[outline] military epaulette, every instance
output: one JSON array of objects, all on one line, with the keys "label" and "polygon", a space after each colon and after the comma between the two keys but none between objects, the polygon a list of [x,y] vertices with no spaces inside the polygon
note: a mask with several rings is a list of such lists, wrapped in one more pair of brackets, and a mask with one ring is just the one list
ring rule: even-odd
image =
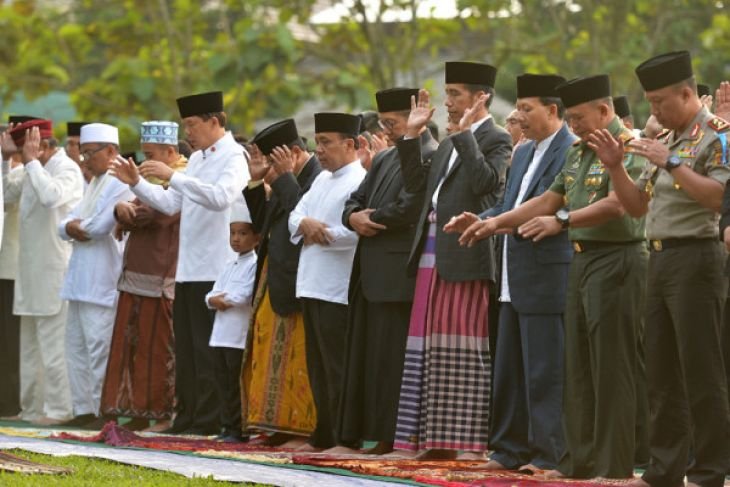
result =
[{"label": "military epaulette", "polygon": [[720,117],[716,116],[707,122],[707,126],[716,132],[723,132],[727,131],[730,125],[727,121]]},{"label": "military epaulette", "polygon": [[632,133],[628,131],[622,131],[619,135],[619,139],[625,144],[629,141],[634,139],[634,137]]}]

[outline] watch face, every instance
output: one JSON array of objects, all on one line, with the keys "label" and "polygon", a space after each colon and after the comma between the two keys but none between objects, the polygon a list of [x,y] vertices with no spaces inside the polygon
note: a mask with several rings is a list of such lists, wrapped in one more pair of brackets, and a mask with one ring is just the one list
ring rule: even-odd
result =
[{"label": "watch face", "polygon": [[678,156],[674,155],[670,156],[667,162],[667,164],[673,167],[675,167],[681,164],[681,160]]},{"label": "watch face", "polygon": [[568,210],[563,208],[563,209],[558,210],[555,215],[558,220],[562,222],[567,222],[569,218],[569,212]]}]

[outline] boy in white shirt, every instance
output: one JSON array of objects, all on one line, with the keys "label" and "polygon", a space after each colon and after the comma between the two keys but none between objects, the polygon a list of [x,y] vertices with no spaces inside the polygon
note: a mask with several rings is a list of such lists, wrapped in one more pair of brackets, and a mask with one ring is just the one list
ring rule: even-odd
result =
[{"label": "boy in white shirt", "polygon": [[219,396],[222,402],[220,409],[220,422],[223,431],[217,438],[223,441],[231,442],[247,441],[248,437],[242,433],[240,382],[242,360],[252,308],[252,300],[257,264],[257,257],[255,249],[259,242],[259,236],[254,230],[249,212],[242,198],[233,203],[231,210],[230,227],[230,247],[238,254],[237,258],[228,263],[205,298],[208,308],[217,310],[209,343],[213,353],[215,378]]}]

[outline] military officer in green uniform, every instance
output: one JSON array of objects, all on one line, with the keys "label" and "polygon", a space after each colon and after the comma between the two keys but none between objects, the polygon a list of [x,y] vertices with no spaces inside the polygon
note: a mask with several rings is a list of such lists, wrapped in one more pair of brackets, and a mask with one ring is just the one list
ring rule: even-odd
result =
[{"label": "military officer in green uniform", "polygon": [[[620,165],[623,144],[603,134],[596,134],[591,140],[611,175],[616,193],[628,212],[636,217],[647,213],[647,233],[651,249],[647,286],[646,335],[646,363],[651,416],[650,427],[650,463],[641,480],[635,480],[636,486],[671,487],[682,484],[685,474],[690,484],[722,487],[730,458],[730,424],[727,389],[721,344],[722,313],[726,294],[726,281],[723,274],[725,255],[718,238],[718,222],[724,187],[730,176],[728,161],[728,123],[707,111],[698,98],[689,52],[683,51],[653,57],[635,69],[651,107],[651,112],[666,130],[657,140],[639,139],[628,144],[635,153],[645,156],[650,161],[636,184]],[[695,459],[688,465],[690,454]]]},{"label": "military officer in green uniform", "polygon": [[[449,230],[462,233],[460,241],[467,245],[495,233],[517,228],[522,237],[537,240],[567,229],[575,251],[569,273],[565,321],[565,349],[564,424],[567,451],[557,470],[552,475],[585,478],[599,477],[624,478],[632,476],[635,442],[637,346],[648,254],[645,241],[644,220],[630,218],[615,195],[611,178],[594,151],[587,146],[587,137],[596,130],[605,129],[613,136],[625,141],[632,137],[613,112],[609,76],[599,75],[571,80],[556,88],[567,110],[567,119],[574,133],[580,138],[568,152],[564,168],[546,192],[513,210],[493,218],[475,222],[472,215],[462,214],[447,225]],[[621,160],[628,174],[638,178],[647,160],[628,150]]]}]

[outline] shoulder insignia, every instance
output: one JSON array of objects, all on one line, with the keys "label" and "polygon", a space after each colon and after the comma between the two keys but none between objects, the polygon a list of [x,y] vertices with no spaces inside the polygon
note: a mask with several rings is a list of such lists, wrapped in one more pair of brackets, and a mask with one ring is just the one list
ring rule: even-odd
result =
[{"label": "shoulder insignia", "polygon": [[707,126],[714,130],[716,132],[724,132],[730,128],[730,124],[722,118],[716,116],[707,122]]},{"label": "shoulder insignia", "polygon": [[698,136],[700,132],[700,124],[698,123],[696,123],[692,128],[691,132],[690,130],[689,138],[694,139],[696,139]]},{"label": "shoulder insignia", "polygon": [[623,131],[619,134],[618,138],[625,143],[633,139],[634,139],[634,137],[632,133],[628,131]]}]

